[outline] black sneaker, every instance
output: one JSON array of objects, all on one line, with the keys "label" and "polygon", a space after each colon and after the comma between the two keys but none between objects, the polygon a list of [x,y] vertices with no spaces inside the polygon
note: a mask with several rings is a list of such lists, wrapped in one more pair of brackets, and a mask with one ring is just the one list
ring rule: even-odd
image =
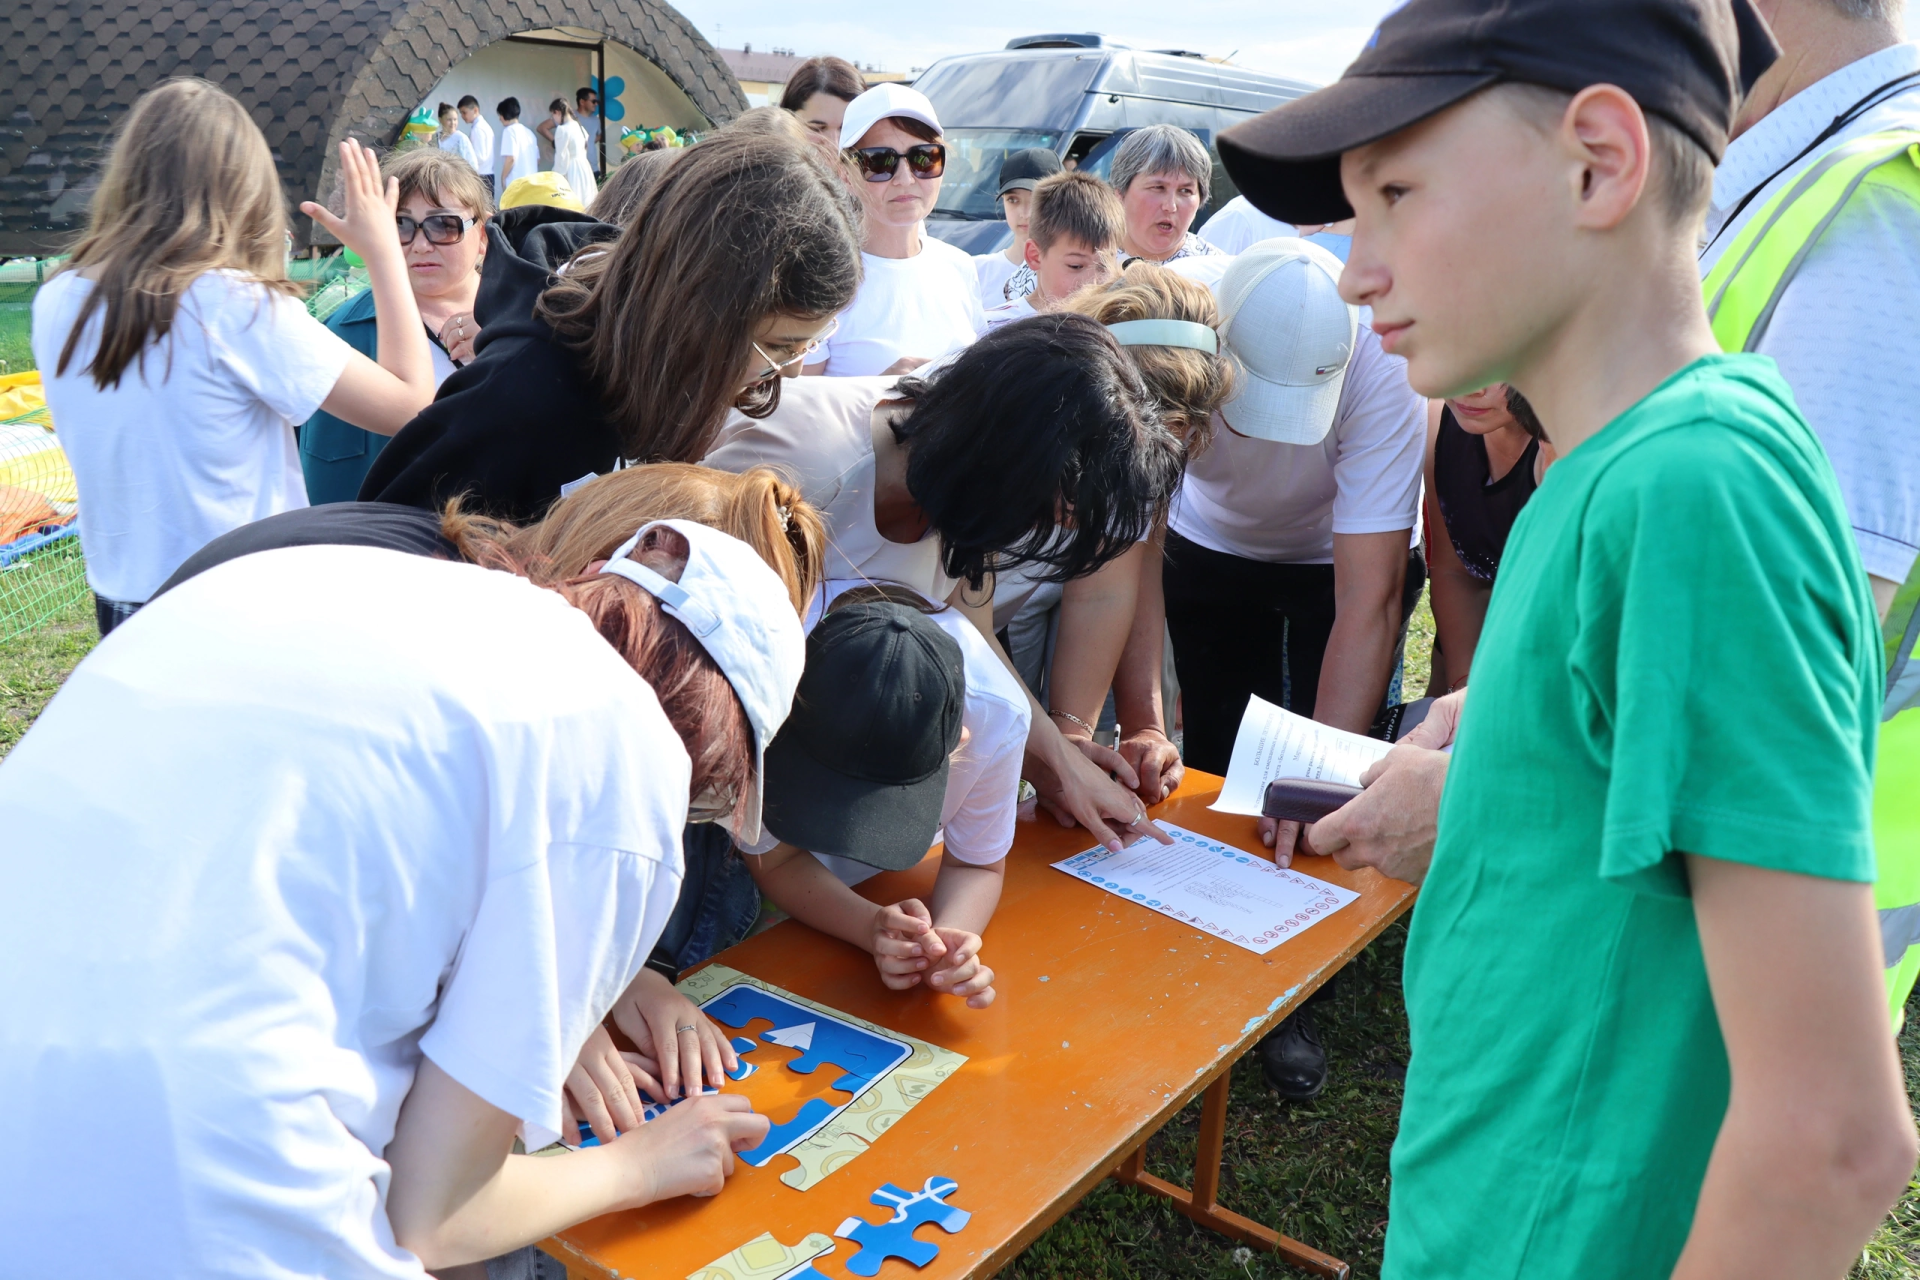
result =
[{"label": "black sneaker", "polygon": [[1287,1018],[1256,1046],[1267,1081],[1281,1097],[1297,1102],[1316,1098],[1325,1088],[1328,1076],[1328,1058],[1309,1009],[1303,1008]]}]

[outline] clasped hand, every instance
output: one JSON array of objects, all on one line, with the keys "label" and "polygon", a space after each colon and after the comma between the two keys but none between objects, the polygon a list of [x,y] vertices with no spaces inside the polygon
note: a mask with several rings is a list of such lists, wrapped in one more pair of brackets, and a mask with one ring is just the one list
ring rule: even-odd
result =
[{"label": "clasped hand", "polygon": [[985,1008],[994,1001],[993,971],[980,960],[981,940],[978,935],[961,929],[935,926],[926,907],[917,900],[910,900],[876,909],[873,919],[872,952],[884,985],[895,990],[909,989],[923,980],[936,991],[963,997],[970,1008]]}]

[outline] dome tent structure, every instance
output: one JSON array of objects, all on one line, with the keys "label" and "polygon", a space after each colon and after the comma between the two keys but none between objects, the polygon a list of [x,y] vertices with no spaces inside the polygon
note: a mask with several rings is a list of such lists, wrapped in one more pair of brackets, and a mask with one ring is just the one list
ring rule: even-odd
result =
[{"label": "dome tent structure", "polygon": [[[661,0],[485,0],[459,6],[400,0],[16,0],[0,8],[0,256],[44,254],[62,250],[85,225],[87,205],[114,129],[140,94],[170,76],[195,75],[219,84],[249,108],[274,153],[292,217],[296,247],[305,247],[314,229],[296,210],[299,200],[321,197],[334,185],[338,143],[349,136],[382,149],[394,143],[408,115],[464,61],[517,35],[530,45],[562,43],[630,53],[647,66],[650,81],[709,123],[723,123],[747,108],[745,98],[720,56],[683,15]],[[522,101],[530,124],[544,113],[545,101]]]}]

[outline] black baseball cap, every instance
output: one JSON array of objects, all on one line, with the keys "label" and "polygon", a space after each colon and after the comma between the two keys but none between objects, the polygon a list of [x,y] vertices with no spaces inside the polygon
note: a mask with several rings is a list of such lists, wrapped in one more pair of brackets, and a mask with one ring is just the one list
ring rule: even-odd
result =
[{"label": "black baseball cap", "polygon": [[1057,155],[1049,149],[1035,147],[1009,153],[1000,165],[998,196],[1004,196],[1008,191],[1017,189],[1032,190],[1040,180],[1062,171],[1062,165]]},{"label": "black baseball cap", "polygon": [[891,871],[913,866],[926,855],[939,828],[951,754],[959,744],[965,700],[963,657],[959,645],[918,609],[888,600],[851,602],[827,613],[808,637],[805,666],[790,714],[766,752],[763,825],[782,841],[818,853],[834,854]]},{"label": "black baseball cap", "polygon": [[1527,83],[1574,93],[1596,84],[1613,84],[1683,131],[1719,163],[1739,104],[1754,82],[1780,54],[1771,33],[1747,0],[1410,0],[1384,17],[1357,58],[1334,84],[1221,132],[1217,145],[1226,170],[1240,191],[1264,214],[1292,223],[1327,223],[1353,216],[1338,178],[1341,153],[1389,136],[1499,82]]}]

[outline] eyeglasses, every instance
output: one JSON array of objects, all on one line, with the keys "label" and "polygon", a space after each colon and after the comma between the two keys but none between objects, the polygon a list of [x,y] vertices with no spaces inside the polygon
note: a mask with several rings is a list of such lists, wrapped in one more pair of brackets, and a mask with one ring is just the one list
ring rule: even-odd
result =
[{"label": "eyeglasses", "polygon": [[852,148],[851,154],[866,181],[876,183],[892,181],[903,155],[912,174],[917,179],[930,179],[942,176],[946,154],[944,144],[927,143],[908,147],[904,153],[892,147]]},{"label": "eyeglasses", "polygon": [[687,821],[691,824],[721,822],[730,818],[737,807],[738,799],[731,787],[721,789],[710,785],[690,801]]},{"label": "eyeglasses", "polygon": [[757,383],[779,376],[784,370],[814,354],[837,332],[839,318],[835,317],[824,331],[809,341],[798,353],[783,360],[778,360],[762,348],[757,341],[752,343],[757,354],[768,362],[768,366],[750,381]]},{"label": "eyeglasses", "polygon": [[410,246],[417,232],[424,231],[429,245],[444,246],[459,242],[474,224],[474,219],[452,214],[434,214],[418,220],[402,214],[396,217],[396,226],[401,246]]}]

